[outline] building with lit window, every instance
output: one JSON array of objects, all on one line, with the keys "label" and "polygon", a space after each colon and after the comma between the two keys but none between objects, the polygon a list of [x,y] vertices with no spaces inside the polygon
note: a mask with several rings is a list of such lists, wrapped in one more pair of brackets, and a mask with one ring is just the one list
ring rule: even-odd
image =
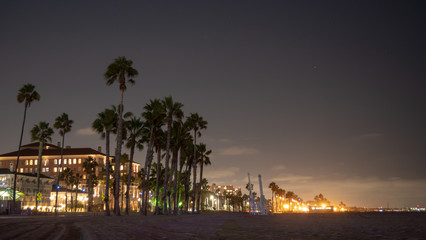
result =
[{"label": "building with lit window", "polygon": [[[21,208],[25,209],[27,205],[28,206],[35,207],[37,190],[37,174],[27,173],[18,173],[16,185],[17,189],[16,193],[17,205],[17,209]],[[13,196],[14,174],[10,169],[0,169],[0,212],[8,212],[12,205]],[[55,181],[53,178],[40,174],[40,186],[41,200],[38,204],[41,210],[46,211],[52,211],[51,206],[50,199],[52,187]]]},{"label": "building with lit window", "polygon": [[[42,156],[40,173],[45,176],[54,179],[57,177],[59,172],[66,168],[70,168],[74,174],[80,174],[82,178],[78,186],[69,186],[73,192],[77,188],[81,191],[86,191],[87,175],[83,166],[83,162],[88,158],[91,157],[98,163],[98,167],[94,170],[97,176],[101,176],[106,164],[106,155],[101,152],[101,146],[96,150],[89,148],[72,148],[68,146],[63,149],[63,161],[61,158],[61,148],[59,142],[58,145],[44,144],[42,152]],[[32,175],[37,173],[39,143],[37,142],[21,146],[21,150],[19,163],[17,171],[20,175]],[[0,169],[6,169],[14,171],[17,158],[17,151],[16,151],[0,155]],[[120,171],[122,175],[128,172],[129,167],[132,167],[133,176],[137,177],[140,170],[140,164],[135,162],[131,165],[127,162],[122,164],[121,163]],[[102,196],[105,192],[105,188],[103,184],[99,184],[94,190],[94,204],[102,203]],[[131,202],[137,202],[138,194],[138,190],[135,183],[131,188],[131,197],[136,199],[131,199]],[[60,187],[62,190],[66,188],[65,182],[60,181]],[[114,161],[113,156],[110,156],[111,166]],[[50,188],[57,182],[53,181]],[[50,205],[54,206],[54,199]],[[62,161],[62,169],[60,169],[61,163]],[[59,202],[63,202],[60,198]]]}]

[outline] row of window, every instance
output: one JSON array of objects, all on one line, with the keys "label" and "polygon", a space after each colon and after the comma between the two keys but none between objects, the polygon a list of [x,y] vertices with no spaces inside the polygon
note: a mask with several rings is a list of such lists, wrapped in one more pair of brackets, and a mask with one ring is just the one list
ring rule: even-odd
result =
[{"label": "row of window", "polygon": [[[20,168],[20,172],[23,173],[32,173],[33,171],[35,172],[38,170],[35,168]],[[41,168],[41,171],[44,172],[49,172],[49,167],[45,167],[47,168]],[[62,172],[63,171],[59,168],[55,167],[53,168],[53,172],[58,172],[58,170]],[[82,167],[78,167],[78,171],[81,171],[82,169]],[[77,168],[73,168],[73,171],[77,171]],[[66,168],[65,166],[64,169]]]},{"label": "row of window", "polygon": [[[77,159],[75,158],[73,159],[64,159],[63,165],[64,164],[80,164],[82,163],[82,159],[81,158]],[[37,160],[25,160],[25,165],[37,165]],[[61,159],[54,159],[53,162],[54,166],[55,165],[61,164]],[[45,166],[49,165],[49,159],[44,159],[46,160],[42,160],[43,165]]]}]

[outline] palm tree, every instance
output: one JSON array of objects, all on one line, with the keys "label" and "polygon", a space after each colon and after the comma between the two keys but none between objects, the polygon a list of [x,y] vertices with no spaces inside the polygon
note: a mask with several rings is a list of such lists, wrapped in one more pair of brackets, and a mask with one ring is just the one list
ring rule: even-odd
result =
[{"label": "palm tree", "polygon": [[275,182],[271,182],[269,185],[270,190],[271,188],[272,194],[272,209],[273,207],[272,211],[274,214],[274,209],[276,213],[277,210],[275,206],[274,208],[274,201],[276,206],[277,205],[276,200],[277,202],[276,197],[276,193],[278,189],[278,186]]},{"label": "palm tree", "polygon": [[162,199],[164,204],[163,210],[163,214],[167,214],[169,213],[166,202],[166,198],[169,193],[167,191],[171,177],[171,175],[169,180],[168,177],[169,166],[170,154],[170,144],[171,140],[172,130],[173,117],[175,117],[180,120],[183,116],[183,111],[181,110],[183,106],[183,104],[178,102],[173,102],[173,100],[171,96],[167,97],[165,97],[165,98],[162,102],[166,111],[167,132],[167,144],[166,149],[165,172],[165,180],[163,186],[164,190]]},{"label": "palm tree", "polygon": [[[52,140],[51,136],[52,136],[54,132],[52,128],[49,127],[49,123],[44,122],[40,122],[39,125],[34,125],[34,126],[31,131],[31,140],[34,141],[39,141],[39,147],[37,169],[37,193],[41,192],[40,191],[40,170],[41,166],[42,156],[43,145],[47,142],[51,142]],[[37,209],[38,205],[38,201],[36,201],[36,214],[38,211]]]},{"label": "palm tree", "polygon": [[[112,85],[116,81],[118,82],[121,95],[120,96],[119,118],[118,121],[117,142],[115,155],[115,159],[120,159],[121,155],[121,149],[123,137],[123,115],[122,117],[123,109],[123,98],[124,92],[127,88],[126,83],[134,84],[135,82],[132,78],[138,75],[138,71],[132,67],[133,62],[131,60],[127,60],[124,56],[115,59],[114,62],[109,65],[104,75],[106,82],[108,86]],[[116,170],[115,175],[116,182],[115,180],[116,187],[115,191],[114,206],[115,214],[120,217],[119,198],[119,188],[120,172]],[[120,165],[120,161],[116,161],[116,168],[119,169]]]},{"label": "palm tree", "polygon": [[98,165],[94,158],[89,156],[88,158],[84,160],[83,165],[84,170],[86,173],[87,178],[88,198],[88,212],[91,212],[93,204],[93,187],[97,185],[96,168]]},{"label": "palm tree", "polygon": [[[68,187],[71,183],[71,178],[73,175],[73,171],[69,168],[65,168],[62,173],[61,176],[61,180],[64,181],[65,181],[66,186],[66,190],[65,195],[66,193],[65,211],[67,212],[67,200]],[[72,204],[71,205],[72,207]]]},{"label": "palm tree", "polygon": [[114,133],[116,130],[117,116],[114,110],[110,109],[106,109],[102,112],[98,113],[98,118],[92,123],[92,127],[97,133],[101,134],[101,137],[106,139],[106,156],[105,177],[106,175],[105,184],[105,198],[104,198],[106,209],[106,216],[110,216],[109,201],[109,193],[110,185],[109,187],[110,173],[110,132]]},{"label": "palm tree", "polygon": [[[172,146],[173,157],[172,158],[172,173],[174,173],[174,184],[173,182],[174,190],[174,214],[177,214],[177,209],[179,202],[179,194],[178,196],[179,188],[178,183],[180,183],[180,179],[184,163],[184,159],[181,153],[180,156],[179,167],[179,173],[177,169],[178,167],[178,154],[182,149],[189,140],[192,144],[191,136],[188,132],[184,127],[184,125],[181,120],[177,120],[179,121],[174,121],[173,125],[172,134],[172,142],[174,143]],[[170,185],[167,190],[170,191]]]},{"label": "palm tree", "polygon": [[75,207],[74,212],[78,211],[77,210],[78,202],[78,186],[80,182],[81,178],[82,180],[82,175],[78,173],[77,172],[75,176],[74,174],[73,182],[76,186],[76,192],[75,203]]},{"label": "palm tree", "polygon": [[[63,154],[65,135],[65,134],[71,131],[73,120],[70,120],[67,114],[66,113],[62,113],[62,115],[56,118],[54,125],[54,128],[58,129],[60,134],[62,137],[61,157],[60,162],[60,167],[58,172],[57,183],[56,185],[59,186],[59,181],[62,170]],[[57,215],[57,211],[58,193],[58,187],[56,187],[56,191],[55,210],[55,215]]]},{"label": "palm tree", "polygon": [[[164,144],[165,132],[160,128],[159,128],[154,132],[156,132],[154,138],[154,144],[157,154],[157,159],[156,168],[157,166],[156,174],[157,172],[156,179],[156,195],[155,193],[156,201],[155,210],[154,214],[156,215],[160,214],[158,203],[159,205],[160,191],[159,193],[160,187],[160,180],[162,180],[166,178],[165,176],[168,174],[165,170],[164,172],[165,172],[162,179],[160,176],[161,172],[161,165],[162,167],[161,161],[162,157],[161,153],[161,149],[164,148]],[[160,200],[163,204],[163,209],[165,205],[164,199]],[[164,193],[165,189],[163,189]]]},{"label": "palm tree", "polygon": [[[199,130],[208,128],[207,127],[207,121],[206,121],[200,116],[196,112],[195,114],[191,113],[189,117],[187,119],[187,123],[189,127],[189,129],[193,130],[194,142],[194,146],[197,146],[196,142],[197,132],[199,136],[201,136]],[[194,147],[194,155],[192,164],[193,164],[193,195],[192,197],[193,201],[192,212],[194,213],[195,208],[196,190],[195,192],[196,186],[196,180],[197,164],[196,166],[198,159],[196,153],[197,152],[196,147]]]},{"label": "palm tree", "polygon": [[[205,144],[202,143],[197,146],[200,160],[199,162],[200,164],[200,181],[198,182],[202,183],[203,177],[203,166],[206,165],[211,165],[210,159],[209,156],[212,152],[211,150],[207,150]],[[201,190],[202,184],[199,184],[197,204],[197,212],[199,212],[200,208]]]},{"label": "palm tree", "polygon": [[164,117],[164,111],[165,113],[164,107],[158,99],[150,100],[150,103],[144,107],[145,111],[141,114],[145,120],[146,126],[149,127],[149,139],[144,170],[144,176],[142,176],[143,194],[142,193],[143,199],[143,204],[141,214],[147,215],[147,206],[149,187],[148,183],[150,175],[151,165],[153,158],[153,144],[155,132],[156,129],[161,127]]},{"label": "palm tree", "polygon": [[38,101],[40,100],[40,96],[37,91],[34,90],[35,86],[31,84],[26,84],[20,89],[19,89],[17,97],[17,101],[20,103],[25,102],[24,109],[24,114],[19,144],[15,169],[14,176],[13,198],[11,213],[13,215],[15,211],[16,197],[16,182],[19,163],[19,161],[21,150],[22,141],[25,123],[26,117],[27,107],[28,109],[33,101]]},{"label": "palm tree", "polygon": [[126,215],[129,215],[130,205],[130,188],[132,176],[133,162],[135,147],[139,150],[143,150],[143,143],[145,142],[144,133],[146,130],[143,123],[140,118],[133,117],[128,121],[126,123],[126,127],[128,132],[128,136],[126,146],[128,148],[130,148],[130,154],[128,174],[127,184],[126,199]]}]

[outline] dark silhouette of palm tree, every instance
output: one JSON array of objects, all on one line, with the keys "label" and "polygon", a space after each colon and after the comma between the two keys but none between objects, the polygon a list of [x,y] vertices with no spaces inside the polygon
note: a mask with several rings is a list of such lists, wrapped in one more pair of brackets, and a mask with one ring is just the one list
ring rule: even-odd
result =
[{"label": "dark silhouette of palm tree", "polygon": [[[34,141],[39,141],[38,164],[37,162],[37,193],[40,193],[40,172],[42,159],[42,155],[43,145],[48,142],[52,141],[51,135],[52,136],[54,132],[52,128],[49,127],[49,123],[44,122],[40,122],[39,125],[34,125],[34,126],[31,131],[31,140]],[[38,201],[36,201],[36,213],[38,213]]]},{"label": "dark silhouette of palm tree", "polygon": [[[200,170],[200,178],[199,182],[202,183],[203,177],[203,166],[206,165],[211,165],[210,159],[209,155],[213,152],[211,150],[207,150],[206,145],[202,143],[197,146],[198,147]],[[198,213],[200,209],[200,205],[201,201],[200,202],[201,196],[201,190],[202,184],[199,184],[197,203],[197,211]]]},{"label": "dark silhouette of palm tree", "polygon": [[[193,134],[194,146],[197,146],[196,142],[197,136],[197,132],[200,137],[201,135],[199,131],[199,130],[208,128],[207,127],[207,121],[206,121],[200,116],[196,112],[195,114],[191,113],[189,117],[187,119],[187,123],[189,127],[193,132]],[[193,189],[192,200],[193,198],[192,212],[194,213],[196,201],[196,190],[195,192],[196,186],[197,164],[198,160],[196,152],[197,152],[196,147],[194,147],[194,152],[193,163],[192,161],[193,167]]]},{"label": "dark silhouette of palm tree", "polygon": [[65,212],[67,212],[68,204],[68,192],[69,188],[68,188],[71,183],[71,176],[73,176],[73,171],[69,168],[65,168],[60,176],[61,176],[61,180],[65,182],[66,185],[66,189],[65,194],[66,194],[65,199]]},{"label": "dark silhouette of palm tree", "polygon": [[60,167],[58,173],[56,187],[55,212],[55,215],[57,215],[58,192],[59,181],[62,170],[63,158],[63,152],[64,146],[65,134],[71,131],[73,120],[70,120],[67,114],[66,113],[62,113],[59,117],[57,117],[54,124],[54,128],[58,129],[59,131],[60,136],[62,136],[61,156],[60,163]]},{"label": "dark silhouette of palm tree", "polygon": [[97,166],[98,168],[98,163],[93,159],[94,158],[89,156],[88,158],[84,160],[83,165],[84,170],[87,176],[87,180],[88,200],[88,210],[86,211],[90,212],[92,211],[93,203],[93,187],[97,185],[96,168]]},{"label": "dark silhouette of palm tree", "polygon": [[[115,82],[118,82],[121,95],[120,94],[120,99],[119,116],[117,130],[117,142],[115,155],[115,159],[120,159],[121,155],[121,151],[123,136],[123,98],[124,92],[127,88],[126,83],[134,84],[135,82],[132,78],[138,75],[138,71],[132,67],[133,61],[127,59],[123,56],[115,59],[114,62],[109,65],[104,75],[107,85],[111,85]],[[115,171],[115,182],[114,205],[114,209],[115,215],[120,216],[119,197],[120,175],[120,171]],[[115,166],[118,170],[120,166],[120,161],[116,161]]]},{"label": "dark silhouette of palm tree", "polygon": [[92,127],[97,133],[101,134],[102,138],[106,139],[106,150],[105,177],[106,175],[105,184],[105,195],[104,199],[106,210],[106,216],[110,216],[109,201],[109,192],[110,188],[109,184],[110,178],[109,180],[110,172],[110,134],[116,132],[117,115],[115,111],[111,109],[106,109],[102,112],[98,113],[97,119],[92,123]]},{"label": "dark silhouette of palm tree", "polygon": [[149,129],[149,138],[147,151],[145,164],[144,171],[144,175],[142,175],[142,184],[143,190],[142,197],[143,197],[141,214],[147,215],[148,198],[149,190],[149,186],[148,182],[150,177],[151,165],[153,158],[153,147],[154,137],[156,129],[161,128],[165,114],[164,106],[161,103],[159,99],[150,100],[150,103],[145,106],[142,115],[145,120],[145,124]]},{"label": "dark silhouette of palm tree", "polygon": [[172,175],[168,178],[169,167],[170,153],[170,145],[171,141],[172,129],[173,118],[180,119],[183,117],[183,112],[182,110],[183,104],[178,102],[174,102],[171,96],[165,98],[162,102],[166,111],[167,133],[166,155],[165,166],[165,180],[163,186],[164,189],[162,198],[163,206],[163,214],[167,215],[169,212],[166,199],[169,194],[168,190],[169,182],[171,182]]},{"label": "dark silhouette of palm tree", "polygon": [[130,205],[130,188],[133,172],[133,160],[135,148],[139,150],[143,150],[143,144],[146,140],[145,135],[146,129],[143,123],[140,118],[132,117],[126,123],[127,133],[128,131],[128,136],[127,140],[126,147],[131,149],[130,150],[129,167],[128,172],[126,198],[126,212],[125,210],[126,215],[129,215]]},{"label": "dark silhouette of palm tree", "polygon": [[17,97],[17,101],[20,103],[25,102],[24,107],[24,114],[20,137],[19,145],[18,149],[17,158],[14,174],[13,200],[11,212],[12,216],[15,212],[16,200],[16,182],[19,163],[19,161],[21,150],[22,141],[25,124],[27,108],[29,108],[32,102],[34,101],[38,101],[40,100],[40,96],[37,91],[34,90],[35,86],[31,84],[26,84],[20,89],[19,89]]}]

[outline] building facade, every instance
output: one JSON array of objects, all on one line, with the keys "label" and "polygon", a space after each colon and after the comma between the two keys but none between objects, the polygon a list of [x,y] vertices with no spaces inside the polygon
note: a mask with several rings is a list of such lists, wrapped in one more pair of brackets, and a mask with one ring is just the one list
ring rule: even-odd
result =
[{"label": "building facade", "polygon": [[[68,186],[62,180],[59,185],[61,190],[65,189],[68,191],[87,191],[87,175],[83,166],[83,162],[90,157],[94,159],[99,164],[94,173],[100,178],[99,184],[94,188],[94,204],[102,204],[102,195],[105,194],[105,186],[102,180],[102,174],[105,168],[106,162],[106,155],[102,153],[100,147],[96,150],[89,148],[72,148],[68,146],[63,149],[63,161],[61,158],[61,147],[59,145],[44,144],[42,152],[42,156],[40,173],[50,180],[44,180],[44,184],[49,185],[50,190],[49,193],[43,194],[43,204],[51,206],[55,205],[55,199],[51,196],[50,192],[56,185],[56,180],[59,173],[67,168],[71,169],[74,174],[80,174],[82,178],[78,185]],[[36,175],[38,161],[39,143],[37,142],[21,146],[21,150],[19,164],[17,170],[20,176],[31,176]],[[7,153],[0,155],[0,169],[5,169],[12,173],[16,169],[17,151],[13,152]],[[140,164],[135,162],[131,165],[127,162],[123,162],[120,167],[121,176],[127,174],[130,166],[132,169],[133,177],[137,178],[140,171]],[[134,211],[137,205],[139,194],[137,183],[133,183],[130,190],[131,201]],[[22,198],[21,206],[27,206],[31,204]],[[127,190],[125,184],[121,186],[123,194]],[[34,182],[24,180],[25,185],[30,185]],[[110,156],[111,164],[113,166],[114,158]],[[58,202],[62,203],[65,200],[60,197]],[[5,189],[1,185],[0,189]],[[13,181],[11,187],[13,190]]]}]

